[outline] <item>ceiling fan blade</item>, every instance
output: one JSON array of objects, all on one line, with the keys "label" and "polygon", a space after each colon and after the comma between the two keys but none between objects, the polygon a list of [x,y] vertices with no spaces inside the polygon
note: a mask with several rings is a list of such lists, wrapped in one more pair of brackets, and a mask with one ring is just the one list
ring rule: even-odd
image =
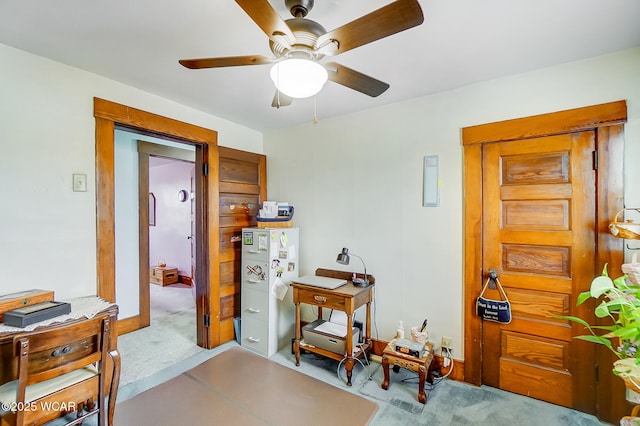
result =
[{"label": "ceiling fan blade", "polygon": [[277,108],[278,108],[291,105],[294,99],[290,97],[281,92],[276,89],[276,92],[273,99],[271,106]]},{"label": "ceiling fan blade", "polygon": [[267,0],[236,0],[236,2],[262,30],[272,41],[281,43],[290,48],[295,42],[295,36],[289,27]]},{"label": "ceiling fan blade", "polygon": [[328,75],[328,79],[332,81],[372,97],[377,97],[388,89],[390,85],[386,83],[339,64],[331,62],[326,64]]},{"label": "ceiling fan blade", "polygon": [[269,57],[258,55],[251,55],[249,56],[221,57],[217,58],[182,59],[178,62],[185,67],[191,69],[198,69],[209,68],[226,67],[267,64],[274,62],[274,59]]},{"label": "ceiling fan blade", "polygon": [[[316,43],[319,52],[328,55],[336,55],[405,30],[421,24],[424,20],[422,10],[417,0],[398,0],[385,6],[325,34],[319,37]],[[332,41],[338,42],[336,47]]]}]

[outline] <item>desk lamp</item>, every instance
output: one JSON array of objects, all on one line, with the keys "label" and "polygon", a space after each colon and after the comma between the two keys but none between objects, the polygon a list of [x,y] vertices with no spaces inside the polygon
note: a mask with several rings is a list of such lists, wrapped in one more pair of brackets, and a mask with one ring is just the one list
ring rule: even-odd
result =
[{"label": "desk lamp", "polygon": [[[360,259],[363,264],[364,270],[364,278],[354,278],[352,281],[355,286],[364,287],[368,286],[369,282],[367,278],[366,267],[365,263],[361,257],[355,254],[351,253],[351,255],[356,257]],[[350,256],[348,252],[348,248],[344,247],[341,253],[338,254],[336,261],[338,264],[348,265],[350,260]]]}]

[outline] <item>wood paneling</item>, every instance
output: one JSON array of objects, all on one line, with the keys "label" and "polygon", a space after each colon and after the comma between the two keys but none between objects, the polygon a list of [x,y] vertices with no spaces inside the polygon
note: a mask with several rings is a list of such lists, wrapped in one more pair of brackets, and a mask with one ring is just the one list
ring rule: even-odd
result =
[{"label": "wood paneling", "polygon": [[[569,295],[560,293],[526,290],[513,288],[509,288],[509,299],[511,303],[513,315],[519,317],[536,318],[542,320],[548,320],[553,316],[569,314],[569,305],[570,299]],[[535,299],[535,304],[530,302]]]},{"label": "wood paneling", "polygon": [[[567,407],[572,407],[573,399],[570,392],[566,392],[572,388],[572,377],[570,374],[556,370],[548,370],[514,361],[505,359],[500,362],[500,388],[515,393],[524,394],[536,399],[545,400],[555,404]],[[561,390],[561,392],[550,393],[551,389]]]},{"label": "wood paneling", "polygon": [[568,171],[568,153],[553,153],[539,156],[525,155],[511,155],[502,159],[502,185],[528,184],[565,183],[569,180]]},{"label": "wood paneling", "polygon": [[[511,332],[505,332],[503,335],[503,353],[507,359],[527,364],[539,365],[558,370],[569,370],[568,362],[569,358],[568,353],[569,346],[567,342],[532,336],[526,336]],[[531,346],[533,340],[536,345],[536,350],[531,352]]]},{"label": "wood paneling", "polygon": [[566,277],[570,277],[570,247],[536,246],[532,245],[502,244],[502,271],[531,273]]},{"label": "wood paneling", "polygon": [[513,230],[520,229],[557,230],[569,230],[569,204],[567,200],[518,200],[511,201],[507,200],[502,202],[502,229],[509,229]]},{"label": "wood paneling", "polygon": [[258,187],[257,182],[259,182],[259,172],[255,164],[256,163],[228,158],[220,158],[220,180],[224,182],[228,182],[243,183],[251,185],[257,188]]}]

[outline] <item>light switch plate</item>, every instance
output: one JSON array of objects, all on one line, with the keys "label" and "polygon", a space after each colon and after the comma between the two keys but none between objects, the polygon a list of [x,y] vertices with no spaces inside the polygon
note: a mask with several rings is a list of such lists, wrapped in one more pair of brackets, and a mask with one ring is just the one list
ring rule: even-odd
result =
[{"label": "light switch plate", "polygon": [[87,190],[87,178],[86,174],[73,174],[72,178],[73,182],[73,191],[76,192],[86,192]]}]

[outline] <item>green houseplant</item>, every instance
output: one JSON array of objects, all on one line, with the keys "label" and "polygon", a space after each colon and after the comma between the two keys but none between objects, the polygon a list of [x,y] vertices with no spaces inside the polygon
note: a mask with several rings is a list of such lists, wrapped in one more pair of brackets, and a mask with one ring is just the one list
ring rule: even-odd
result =
[{"label": "green houseplant", "polygon": [[619,359],[614,362],[613,373],[624,380],[628,388],[635,392],[640,393],[640,352],[637,348],[640,344],[640,287],[635,279],[631,282],[626,274],[614,279],[610,278],[607,272],[607,265],[605,264],[601,275],[593,279],[589,290],[578,295],[577,306],[592,298],[600,301],[594,311],[596,318],[611,318],[611,325],[591,325],[583,319],[575,316],[562,316],[564,318],[582,325],[588,330],[590,334],[578,336],[576,338],[603,345],[610,349]]}]

